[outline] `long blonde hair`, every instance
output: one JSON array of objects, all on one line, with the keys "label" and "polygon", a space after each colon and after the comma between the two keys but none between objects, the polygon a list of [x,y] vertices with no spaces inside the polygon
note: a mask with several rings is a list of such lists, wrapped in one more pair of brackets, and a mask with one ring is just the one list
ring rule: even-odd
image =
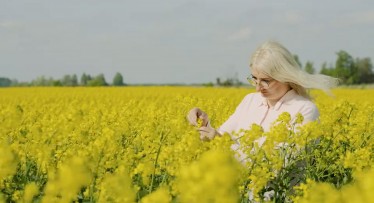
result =
[{"label": "long blonde hair", "polygon": [[300,95],[307,98],[310,98],[309,94],[307,90],[312,88],[321,89],[328,93],[330,92],[329,90],[334,87],[339,83],[339,79],[324,75],[320,74],[310,74],[303,70],[296,61],[292,54],[282,45],[280,43],[273,41],[267,41],[258,47],[257,49],[251,57],[250,62],[250,69],[254,71],[254,69],[267,75],[276,80],[281,82],[286,83]]}]

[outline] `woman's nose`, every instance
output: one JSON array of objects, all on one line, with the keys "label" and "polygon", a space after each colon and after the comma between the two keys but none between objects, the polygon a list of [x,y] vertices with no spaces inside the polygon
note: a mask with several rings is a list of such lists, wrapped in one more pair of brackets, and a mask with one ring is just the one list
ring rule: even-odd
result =
[{"label": "woman's nose", "polygon": [[257,83],[256,86],[256,91],[260,91],[262,88],[262,86]]}]

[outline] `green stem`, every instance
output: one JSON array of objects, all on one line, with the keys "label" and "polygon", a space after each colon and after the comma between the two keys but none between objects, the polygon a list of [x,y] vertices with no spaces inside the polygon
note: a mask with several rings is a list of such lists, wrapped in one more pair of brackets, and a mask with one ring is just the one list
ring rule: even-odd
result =
[{"label": "green stem", "polygon": [[159,156],[161,149],[163,141],[164,135],[164,134],[162,131],[161,134],[160,141],[156,156],[154,164],[154,168],[152,176],[151,183],[149,189],[149,194],[152,193],[153,189],[153,186],[155,177],[156,169],[158,161]]}]

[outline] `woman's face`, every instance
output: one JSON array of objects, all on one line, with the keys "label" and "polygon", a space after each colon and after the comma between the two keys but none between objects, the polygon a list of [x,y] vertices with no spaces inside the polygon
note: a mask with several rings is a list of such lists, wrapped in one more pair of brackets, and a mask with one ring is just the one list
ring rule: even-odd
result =
[{"label": "woman's face", "polygon": [[[290,86],[288,84],[280,82],[254,69],[252,71],[252,77],[256,82],[257,83],[256,87],[256,91],[261,93],[262,96],[269,100],[278,101],[286,92],[290,90]],[[262,84],[268,83],[268,87],[265,87],[267,86]]]}]

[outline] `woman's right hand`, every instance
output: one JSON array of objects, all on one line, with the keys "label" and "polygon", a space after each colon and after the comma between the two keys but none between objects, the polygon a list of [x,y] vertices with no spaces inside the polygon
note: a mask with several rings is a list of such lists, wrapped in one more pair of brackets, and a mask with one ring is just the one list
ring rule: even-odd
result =
[{"label": "woman's right hand", "polygon": [[[196,107],[192,109],[188,112],[187,119],[191,125],[197,126],[197,124],[198,119],[201,119],[202,121],[202,126],[206,126],[208,125],[209,120],[208,116],[205,112],[200,109]],[[200,126],[198,126],[198,127],[202,127]]]}]

